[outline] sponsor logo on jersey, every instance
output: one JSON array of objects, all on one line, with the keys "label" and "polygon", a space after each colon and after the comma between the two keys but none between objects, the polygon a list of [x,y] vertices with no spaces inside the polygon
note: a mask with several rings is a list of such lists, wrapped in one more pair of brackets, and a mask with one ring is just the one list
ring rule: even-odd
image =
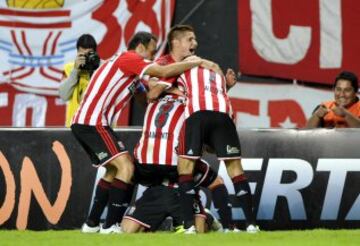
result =
[{"label": "sponsor logo on jersey", "polygon": [[215,83],[216,81],[216,77],[215,73],[210,73],[209,80],[210,82]]},{"label": "sponsor logo on jersey", "polygon": [[147,132],[144,132],[144,136],[147,138],[153,138],[164,139],[168,139],[168,138],[173,136],[173,134],[172,133],[164,132],[149,131],[145,131]]},{"label": "sponsor logo on jersey", "polygon": [[205,85],[205,88],[204,86],[205,91],[208,91],[213,94],[224,94],[224,90],[221,88],[217,88],[213,86],[209,85]]}]

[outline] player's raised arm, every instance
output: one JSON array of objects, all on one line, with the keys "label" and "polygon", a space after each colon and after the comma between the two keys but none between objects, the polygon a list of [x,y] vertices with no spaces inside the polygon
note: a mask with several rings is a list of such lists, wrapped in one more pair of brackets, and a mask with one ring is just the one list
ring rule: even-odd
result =
[{"label": "player's raised arm", "polygon": [[203,59],[196,57],[198,58],[193,59],[189,61],[184,61],[178,62],[168,65],[163,66],[155,63],[147,68],[145,72],[143,73],[153,77],[157,77],[161,78],[162,77],[166,78],[180,75],[182,73],[185,71],[197,66],[201,65],[204,61]]}]

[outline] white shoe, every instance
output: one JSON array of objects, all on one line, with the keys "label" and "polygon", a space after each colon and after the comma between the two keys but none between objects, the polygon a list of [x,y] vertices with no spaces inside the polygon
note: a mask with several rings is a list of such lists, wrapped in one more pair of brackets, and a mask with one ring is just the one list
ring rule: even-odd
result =
[{"label": "white shoe", "polygon": [[122,233],[121,227],[120,227],[118,223],[114,224],[108,228],[103,228],[103,225],[100,229],[100,234],[118,234]]},{"label": "white shoe", "polygon": [[232,228],[234,229],[225,229],[221,232],[226,233],[240,233],[241,231],[241,230],[237,228]]},{"label": "white shoe", "polygon": [[249,233],[256,233],[260,232],[259,226],[251,224],[246,228],[246,232]]},{"label": "white shoe", "polygon": [[184,234],[196,234],[196,230],[194,225],[190,227],[186,229],[185,228]]},{"label": "white shoe", "polygon": [[232,232],[236,233],[240,233],[241,231],[241,230],[235,227],[235,228],[232,229]]},{"label": "white shoe", "polygon": [[100,230],[100,226],[96,226],[92,227],[90,226],[86,223],[84,223],[81,228],[81,232],[84,233],[98,233]]}]

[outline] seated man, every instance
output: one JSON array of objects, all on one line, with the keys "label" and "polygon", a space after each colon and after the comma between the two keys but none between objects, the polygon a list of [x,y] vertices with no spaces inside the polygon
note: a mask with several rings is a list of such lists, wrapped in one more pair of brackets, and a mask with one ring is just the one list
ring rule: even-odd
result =
[{"label": "seated man", "polygon": [[334,96],[335,100],[324,102],[317,106],[314,111],[312,115],[307,122],[306,127],[309,128],[323,127],[328,128],[355,128],[360,127],[360,103],[356,93],[358,92],[358,78],[354,73],[345,71],[342,72],[336,77],[334,85]]}]

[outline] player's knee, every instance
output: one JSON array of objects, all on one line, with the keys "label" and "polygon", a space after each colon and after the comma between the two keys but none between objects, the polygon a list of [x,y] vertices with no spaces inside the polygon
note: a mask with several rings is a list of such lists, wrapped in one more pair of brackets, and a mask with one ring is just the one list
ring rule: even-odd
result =
[{"label": "player's knee", "polygon": [[141,226],[137,223],[131,220],[127,219],[123,219],[123,220],[121,224],[121,229],[123,233],[135,233],[141,231]]}]

